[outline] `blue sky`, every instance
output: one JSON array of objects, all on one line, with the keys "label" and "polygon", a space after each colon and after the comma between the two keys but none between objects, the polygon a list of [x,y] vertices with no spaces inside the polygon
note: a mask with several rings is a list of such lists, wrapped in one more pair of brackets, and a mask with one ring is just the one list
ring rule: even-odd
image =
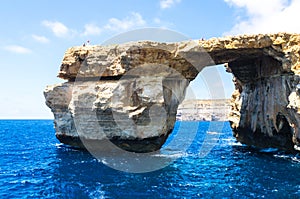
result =
[{"label": "blue sky", "polygon": [[[0,118],[53,118],[51,113],[44,103],[44,98],[42,93],[46,85],[58,83],[63,81],[56,77],[63,56],[66,49],[72,46],[80,45],[88,39],[93,44],[101,44],[115,35],[138,28],[153,27],[170,29],[180,33],[191,39],[207,38],[248,33],[258,33],[283,31],[300,32],[300,23],[298,23],[300,6],[300,0],[194,0],[143,0],[113,0],[109,1],[93,0],[78,1],[38,0],[2,0],[0,10],[0,21],[1,25],[0,40],[0,58],[1,81],[0,88],[1,93],[0,104]],[[224,76],[224,83],[228,93],[232,90],[231,80]]]}]

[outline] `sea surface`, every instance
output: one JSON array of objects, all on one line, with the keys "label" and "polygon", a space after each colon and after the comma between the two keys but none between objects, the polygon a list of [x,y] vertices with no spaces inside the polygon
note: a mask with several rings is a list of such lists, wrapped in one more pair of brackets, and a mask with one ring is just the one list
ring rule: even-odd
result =
[{"label": "sea surface", "polygon": [[[214,124],[222,127],[218,132],[212,130],[210,122],[177,122],[173,133],[164,147],[159,153],[162,158],[172,159],[169,165],[161,169],[144,173],[133,173],[116,170],[106,165],[104,161],[98,160],[86,151],[80,151],[61,144],[56,140],[52,120],[0,120],[0,158],[0,198],[130,198],[264,198],[300,198],[300,158],[295,155],[287,155],[282,152],[271,149],[260,150],[248,147],[236,142],[232,137],[232,133],[228,122]],[[182,150],[182,144],[189,142],[192,140],[191,144],[186,150]],[[194,138],[188,140],[196,126],[197,132]],[[178,140],[170,145],[173,138]],[[184,136],[176,137],[179,133]]]}]

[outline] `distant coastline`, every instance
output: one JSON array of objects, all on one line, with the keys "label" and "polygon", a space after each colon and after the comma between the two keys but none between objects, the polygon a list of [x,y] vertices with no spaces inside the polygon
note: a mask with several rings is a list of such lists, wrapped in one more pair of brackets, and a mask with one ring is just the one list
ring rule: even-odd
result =
[{"label": "distant coastline", "polygon": [[179,106],[177,111],[176,120],[181,121],[228,121],[228,115],[230,111],[231,108],[230,103],[230,99],[222,99],[206,100],[201,99],[197,100],[184,100]]}]

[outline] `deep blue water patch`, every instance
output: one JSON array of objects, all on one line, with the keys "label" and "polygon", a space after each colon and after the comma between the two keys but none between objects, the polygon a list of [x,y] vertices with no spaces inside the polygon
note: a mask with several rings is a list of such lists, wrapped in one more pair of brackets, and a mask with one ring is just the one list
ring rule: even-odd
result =
[{"label": "deep blue water patch", "polygon": [[[281,152],[255,150],[237,143],[232,137],[232,133],[228,123],[226,122],[221,132],[210,132],[209,122],[177,122],[174,132],[161,152],[167,156],[171,150],[177,159],[170,165],[160,170],[149,173],[138,174],[126,173],[112,169],[101,163],[87,152],[73,149],[59,144],[55,137],[52,120],[0,120],[1,149],[0,170],[0,198],[300,198],[300,162],[297,156],[286,155]],[[181,145],[186,139],[179,140],[174,148],[168,148],[168,144],[180,133],[189,138],[190,128],[197,126],[198,131],[187,151],[180,151]],[[204,157],[199,156],[204,142],[212,142],[214,146],[211,151]],[[211,140],[206,140],[206,134],[214,135]],[[184,132],[175,132],[179,129]],[[217,134],[218,141],[215,140]]]}]

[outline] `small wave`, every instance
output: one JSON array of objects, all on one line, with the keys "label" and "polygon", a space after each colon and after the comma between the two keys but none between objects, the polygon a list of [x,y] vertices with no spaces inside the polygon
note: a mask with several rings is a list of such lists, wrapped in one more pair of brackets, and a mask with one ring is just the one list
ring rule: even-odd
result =
[{"label": "small wave", "polygon": [[58,148],[61,148],[65,145],[62,143],[57,143],[53,145]]},{"label": "small wave", "polygon": [[237,141],[233,138],[223,138],[220,140],[224,141],[228,141],[232,142],[232,141],[236,142]]},{"label": "small wave", "polygon": [[43,182],[43,180],[29,179],[27,180],[17,180],[9,181],[9,184],[41,184],[39,183]]},{"label": "small wave", "polygon": [[62,149],[68,151],[81,151],[81,148],[76,147],[67,145],[62,143],[57,143],[52,145],[54,146],[58,149]]},{"label": "small wave", "polygon": [[105,197],[105,191],[103,191],[103,187],[100,183],[96,183],[96,186],[94,190],[90,191],[88,195],[90,196],[88,197],[95,199],[93,198],[97,199],[95,198],[100,199],[104,199]]},{"label": "small wave", "polygon": [[260,149],[259,152],[266,153],[273,153],[278,152],[278,149],[276,148],[263,148],[265,149]]},{"label": "small wave", "polygon": [[218,132],[213,132],[207,131],[207,134],[216,135],[221,134]]},{"label": "small wave", "polygon": [[242,143],[234,141],[230,142],[229,141],[228,145],[233,146],[244,146]]},{"label": "small wave", "polygon": [[18,184],[19,182],[19,180],[12,180],[14,181],[10,181],[7,183],[12,184]]},{"label": "small wave", "polygon": [[295,162],[300,163],[300,157],[291,157],[291,160]]},{"label": "small wave", "polygon": [[102,163],[106,165],[109,163],[105,160],[107,159],[101,158],[103,159],[98,159],[96,160],[100,163]]},{"label": "small wave", "polygon": [[285,159],[286,160],[290,160],[294,162],[300,163],[300,159],[299,155],[295,155],[281,154],[275,154],[274,157],[279,158]]},{"label": "small wave", "polygon": [[175,159],[183,157],[187,157],[188,155],[189,154],[185,153],[179,152],[181,153],[167,154],[157,154],[153,155],[153,157],[157,157],[168,158],[173,158],[171,159],[175,158]]}]

